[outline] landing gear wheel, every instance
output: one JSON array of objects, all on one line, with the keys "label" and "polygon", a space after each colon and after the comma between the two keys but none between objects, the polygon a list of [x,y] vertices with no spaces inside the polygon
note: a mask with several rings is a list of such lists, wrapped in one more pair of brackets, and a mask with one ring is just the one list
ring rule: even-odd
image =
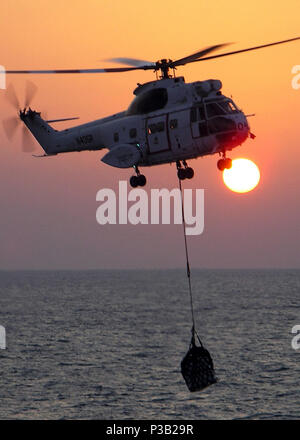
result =
[{"label": "landing gear wheel", "polygon": [[138,176],[131,176],[130,181],[130,183],[131,187],[136,188],[139,184],[138,180]]},{"label": "landing gear wheel", "polygon": [[179,180],[183,180],[187,177],[186,174],[186,169],[182,168],[179,168],[177,172],[177,173]]},{"label": "landing gear wheel", "polygon": [[[177,173],[179,180],[192,179],[194,176],[194,171],[190,166],[189,168],[185,160],[182,161],[182,165],[180,160],[176,161]],[[183,167],[181,166],[183,165]]]},{"label": "landing gear wheel", "polygon": [[218,159],[217,166],[220,171],[224,171],[225,167],[225,159],[220,159],[219,161]]},{"label": "landing gear wheel", "polygon": [[232,165],[232,159],[228,158],[225,158],[224,160],[225,164],[225,168],[227,169],[231,169]]},{"label": "landing gear wheel", "polygon": [[141,175],[137,176],[138,186],[141,186],[142,187],[146,185],[146,177],[144,175],[140,174]]},{"label": "landing gear wheel", "polygon": [[192,179],[194,176],[194,171],[191,167],[187,167],[185,170],[185,174],[187,179]]}]

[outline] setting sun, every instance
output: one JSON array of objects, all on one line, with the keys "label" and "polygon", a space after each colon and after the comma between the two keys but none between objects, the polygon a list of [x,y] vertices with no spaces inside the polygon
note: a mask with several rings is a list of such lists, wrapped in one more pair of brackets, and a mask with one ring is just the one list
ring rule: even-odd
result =
[{"label": "setting sun", "polygon": [[260,178],[260,173],[258,168],[256,164],[248,159],[240,158],[232,161],[232,167],[229,169],[225,169],[223,173],[223,179],[226,186],[231,190],[235,192],[242,193],[248,192],[252,190],[256,187],[259,182]]}]

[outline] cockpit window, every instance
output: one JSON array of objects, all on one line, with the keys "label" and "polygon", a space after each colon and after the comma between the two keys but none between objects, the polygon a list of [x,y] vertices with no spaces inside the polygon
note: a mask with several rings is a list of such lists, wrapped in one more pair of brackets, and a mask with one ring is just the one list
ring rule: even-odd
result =
[{"label": "cockpit window", "polygon": [[221,101],[217,103],[223,108],[226,113],[230,113],[238,111],[238,110],[233,103],[234,102],[228,101]]},{"label": "cockpit window", "polygon": [[238,112],[239,111],[232,101],[226,100],[228,101],[222,100],[219,101],[211,103],[207,103],[206,106],[207,114],[208,118],[210,118],[221,115],[230,114],[234,112]]},{"label": "cockpit window", "polygon": [[129,107],[127,111],[127,115],[143,114],[155,111],[163,108],[167,105],[168,97],[167,90],[164,88],[159,88],[152,90],[148,91],[141,94],[136,97]]},{"label": "cockpit window", "polygon": [[207,114],[208,118],[210,118],[212,117],[226,114],[225,109],[217,103],[210,103],[206,105]]}]

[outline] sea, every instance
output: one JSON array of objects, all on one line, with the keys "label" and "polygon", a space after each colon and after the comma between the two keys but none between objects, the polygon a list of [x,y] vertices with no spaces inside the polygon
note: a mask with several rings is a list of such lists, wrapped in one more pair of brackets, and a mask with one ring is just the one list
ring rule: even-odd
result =
[{"label": "sea", "polygon": [[300,419],[300,349],[291,342],[297,335],[291,330],[300,323],[300,270],[192,270],[192,285],[196,328],[202,342],[213,358],[218,382],[199,392],[189,393],[181,373],[180,364],[189,347],[192,323],[187,278],[184,270],[110,270],[86,271],[0,271],[0,324],[6,329],[6,349],[0,349],[0,384],[1,388],[0,419],[53,419],[142,420]]}]

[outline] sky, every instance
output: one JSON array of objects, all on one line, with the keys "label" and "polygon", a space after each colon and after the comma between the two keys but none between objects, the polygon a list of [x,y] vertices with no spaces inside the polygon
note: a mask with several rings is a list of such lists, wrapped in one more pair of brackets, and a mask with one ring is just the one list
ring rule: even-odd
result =
[{"label": "sky", "polygon": [[[231,153],[230,158],[247,157],[257,164],[261,173],[261,181],[256,189],[246,194],[236,194],[227,189],[216,166],[217,156],[201,158],[190,162],[195,171],[194,179],[184,183],[184,188],[205,189],[205,225],[203,234],[188,237],[191,266],[198,268],[300,268],[299,247],[300,228],[299,117],[300,91],[292,88],[292,67],[300,64],[300,41],[284,45],[182,67],[177,71],[188,82],[213,78],[222,80],[224,94],[231,97],[246,114],[256,113],[249,121],[256,140],[249,140]],[[299,36],[300,4],[298,0],[279,2],[264,0],[245,2],[230,0],[214,2],[194,0],[190,1],[96,0],[51,0],[2,0],[0,20],[2,38],[0,64],[7,69],[96,68],[114,66],[105,60],[114,57],[131,57],[155,61],[162,58],[179,58],[214,44],[231,43],[230,51]],[[184,267],[184,245],[181,225],[99,225],[96,221],[96,193],[103,188],[117,189],[119,180],[128,180],[133,171],[108,167],[100,161],[105,152],[84,152],[39,159],[22,152],[20,132],[11,142],[7,140],[1,124],[0,131],[0,269],[42,269],[173,268]],[[32,107],[47,114],[48,118],[80,116],[80,124],[126,109],[132,100],[135,84],[155,80],[153,72],[138,71],[119,74],[39,76],[30,77],[39,88]],[[143,170],[148,180],[147,191],[156,188],[173,188],[178,186],[175,166],[164,165]],[[22,102],[24,98],[25,83],[28,77],[10,75],[6,84],[13,83]],[[4,91],[0,90],[1,119],[14,116],[14,110],[5,99]],[[75,121],[61,124],[60,128],[76,125]],[[37,144],[37,154],[43,152]]]}]

